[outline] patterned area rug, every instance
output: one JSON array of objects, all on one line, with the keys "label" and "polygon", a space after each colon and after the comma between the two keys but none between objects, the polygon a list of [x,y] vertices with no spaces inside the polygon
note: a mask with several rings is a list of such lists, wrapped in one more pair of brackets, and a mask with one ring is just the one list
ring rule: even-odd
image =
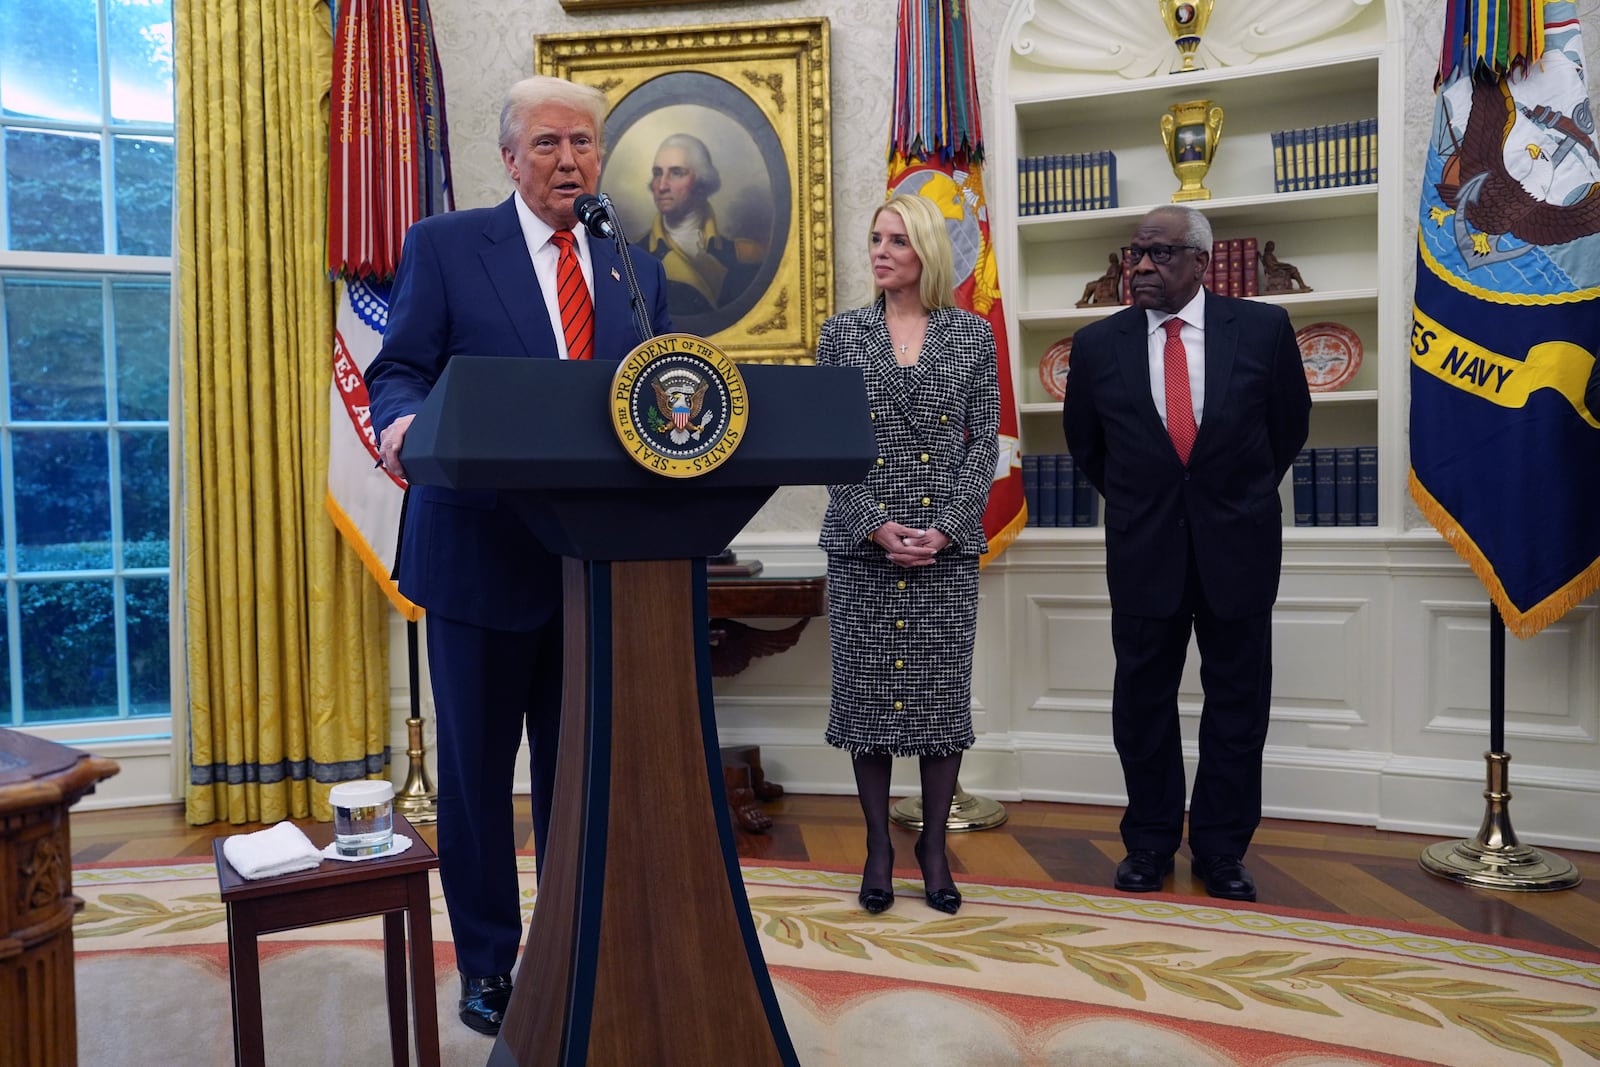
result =
[{"label": "patterned area rug", "polygon": [[[805,1067],[1032,1067],[1341,1067],[1430,1064],[1454,1067],[1600,1064],[1600,957],[1403,926],[1371,927],[1339,917],[1163,896],[1132,897],[1063,886],[1011,886],[962,882],[967,903],[955,918],[927,909],[916,881],[896,880],[900,896],[891,912],[871,917],[854,904],[859,876],[812,867],[745,865],[746,888],[790,1033]],[[87,902],[75,925],[81,1063],[88,1064],[231,1064],[225,916],[209,862],[75,869],[75,889]],[[278,934],[262,941],[265,1028],[270,1063],[388,1064],[377,919]],[[435,882],[435,947],[444,1063],[482,1065],[492,1045],[454,1020],[456,988],[448,925]],[[523,859],[524,907],[533,904],[532,859]]]}]

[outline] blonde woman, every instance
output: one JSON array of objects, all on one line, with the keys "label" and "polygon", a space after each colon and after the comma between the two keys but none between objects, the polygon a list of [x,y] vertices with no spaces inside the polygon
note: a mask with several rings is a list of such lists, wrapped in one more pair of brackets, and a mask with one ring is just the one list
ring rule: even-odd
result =
[{"label": "blonde woman", "polygon": [[828,553],[828,604],[832,649],[832,694],[826,741],[850,753],[865,823],[867,858],[858,900],[874,915],[892,906],[894,855],[888,817],[892,759],[909,755],[919,759],[924,827],[915,849],[929,906],[952,915],[962,904],[945,853],[945,825],[963,753],[974,741],[970,697],[978,586],[978,558],[987,547],[982,522],[998,454],[999,397],[995,342],[987,321],[953,306],[954,268],[945,219],[931,201],[919,196],[894,195],[874,215],[867,244],[877,297],[872,304],[834,316],[822,327],[816,363],[863,370],[879,455],[862,483],[832,486],[818,545]]}]

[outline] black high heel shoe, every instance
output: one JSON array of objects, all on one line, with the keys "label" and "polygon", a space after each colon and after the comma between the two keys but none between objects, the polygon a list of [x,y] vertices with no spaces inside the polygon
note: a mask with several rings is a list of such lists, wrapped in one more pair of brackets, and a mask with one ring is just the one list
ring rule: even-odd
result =
[{"label": "black high heel shoe", "polygon": [[939,889],[930,888],[927,874],[923,861],[923,843],[920,835],[914,846],[914,852],[923,875],[926,902],[931,907],[940,912],[953,915],[957,913],[963,901],[961,893],[953,884]]},{"label": "black high heel shoe", "polygon": [[[877,915],[887,910],[892,906],[895,897],[892,882],[888,888],[867,887],[866,882],[867,872],[864,868],[862,885],[858,893],[858,900],[862,908],[870,914]],[[893,851],[891,847],[890,857],[891,879],[893,864]]]}]

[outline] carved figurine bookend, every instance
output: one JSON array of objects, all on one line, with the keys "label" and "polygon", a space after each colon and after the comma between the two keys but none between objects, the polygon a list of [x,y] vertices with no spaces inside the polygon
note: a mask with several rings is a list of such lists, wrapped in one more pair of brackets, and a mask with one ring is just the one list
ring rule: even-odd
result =
[{"label": "carved figurine bookend", "polygon": [[1264,276],[1262,293],[1269,294],[1304,292],[1312,292],[1311,287],[1306,284],[1298,269],[1292,264],[1279,260],[1275,254],[1275,241],[1268,240],[1265,244],[1259,256]]}]

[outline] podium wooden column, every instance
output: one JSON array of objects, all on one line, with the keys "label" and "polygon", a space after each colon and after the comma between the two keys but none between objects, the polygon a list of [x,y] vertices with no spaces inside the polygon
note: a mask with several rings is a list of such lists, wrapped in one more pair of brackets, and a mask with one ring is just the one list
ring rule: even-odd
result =
[{"label": "podium wooden column", "polygon": [[547,549],[565,558],[565,693],[550,839],[529,935],[506,1019],[488,1062],[495,1067],[611,1067],[634,1063],[670,1067],[794,1065],[798,1062],[776,1002],[745,895],[722,783],[711,690],[705,558],[724,549],[779,485],[858,482],[876,454],[860,371],[838,368],[745,366],[750,413],[743,441],[726,463],[698,478],[675,480],[647,471],[626,455],[609,422],[608,399],[616,364],[456,356],[408,431],[402,459],[413,484],[497,490]]},{"label": "podium wooden column", "polygon": [[26,1064],[32,1067],[63,1067],[77,1063],[75,996],[72,921],[80,903],[71,889],[71,851],[67,809],[98,782],[119,772],[115,762],[15,731],[0,728],[0,1064]]}]

